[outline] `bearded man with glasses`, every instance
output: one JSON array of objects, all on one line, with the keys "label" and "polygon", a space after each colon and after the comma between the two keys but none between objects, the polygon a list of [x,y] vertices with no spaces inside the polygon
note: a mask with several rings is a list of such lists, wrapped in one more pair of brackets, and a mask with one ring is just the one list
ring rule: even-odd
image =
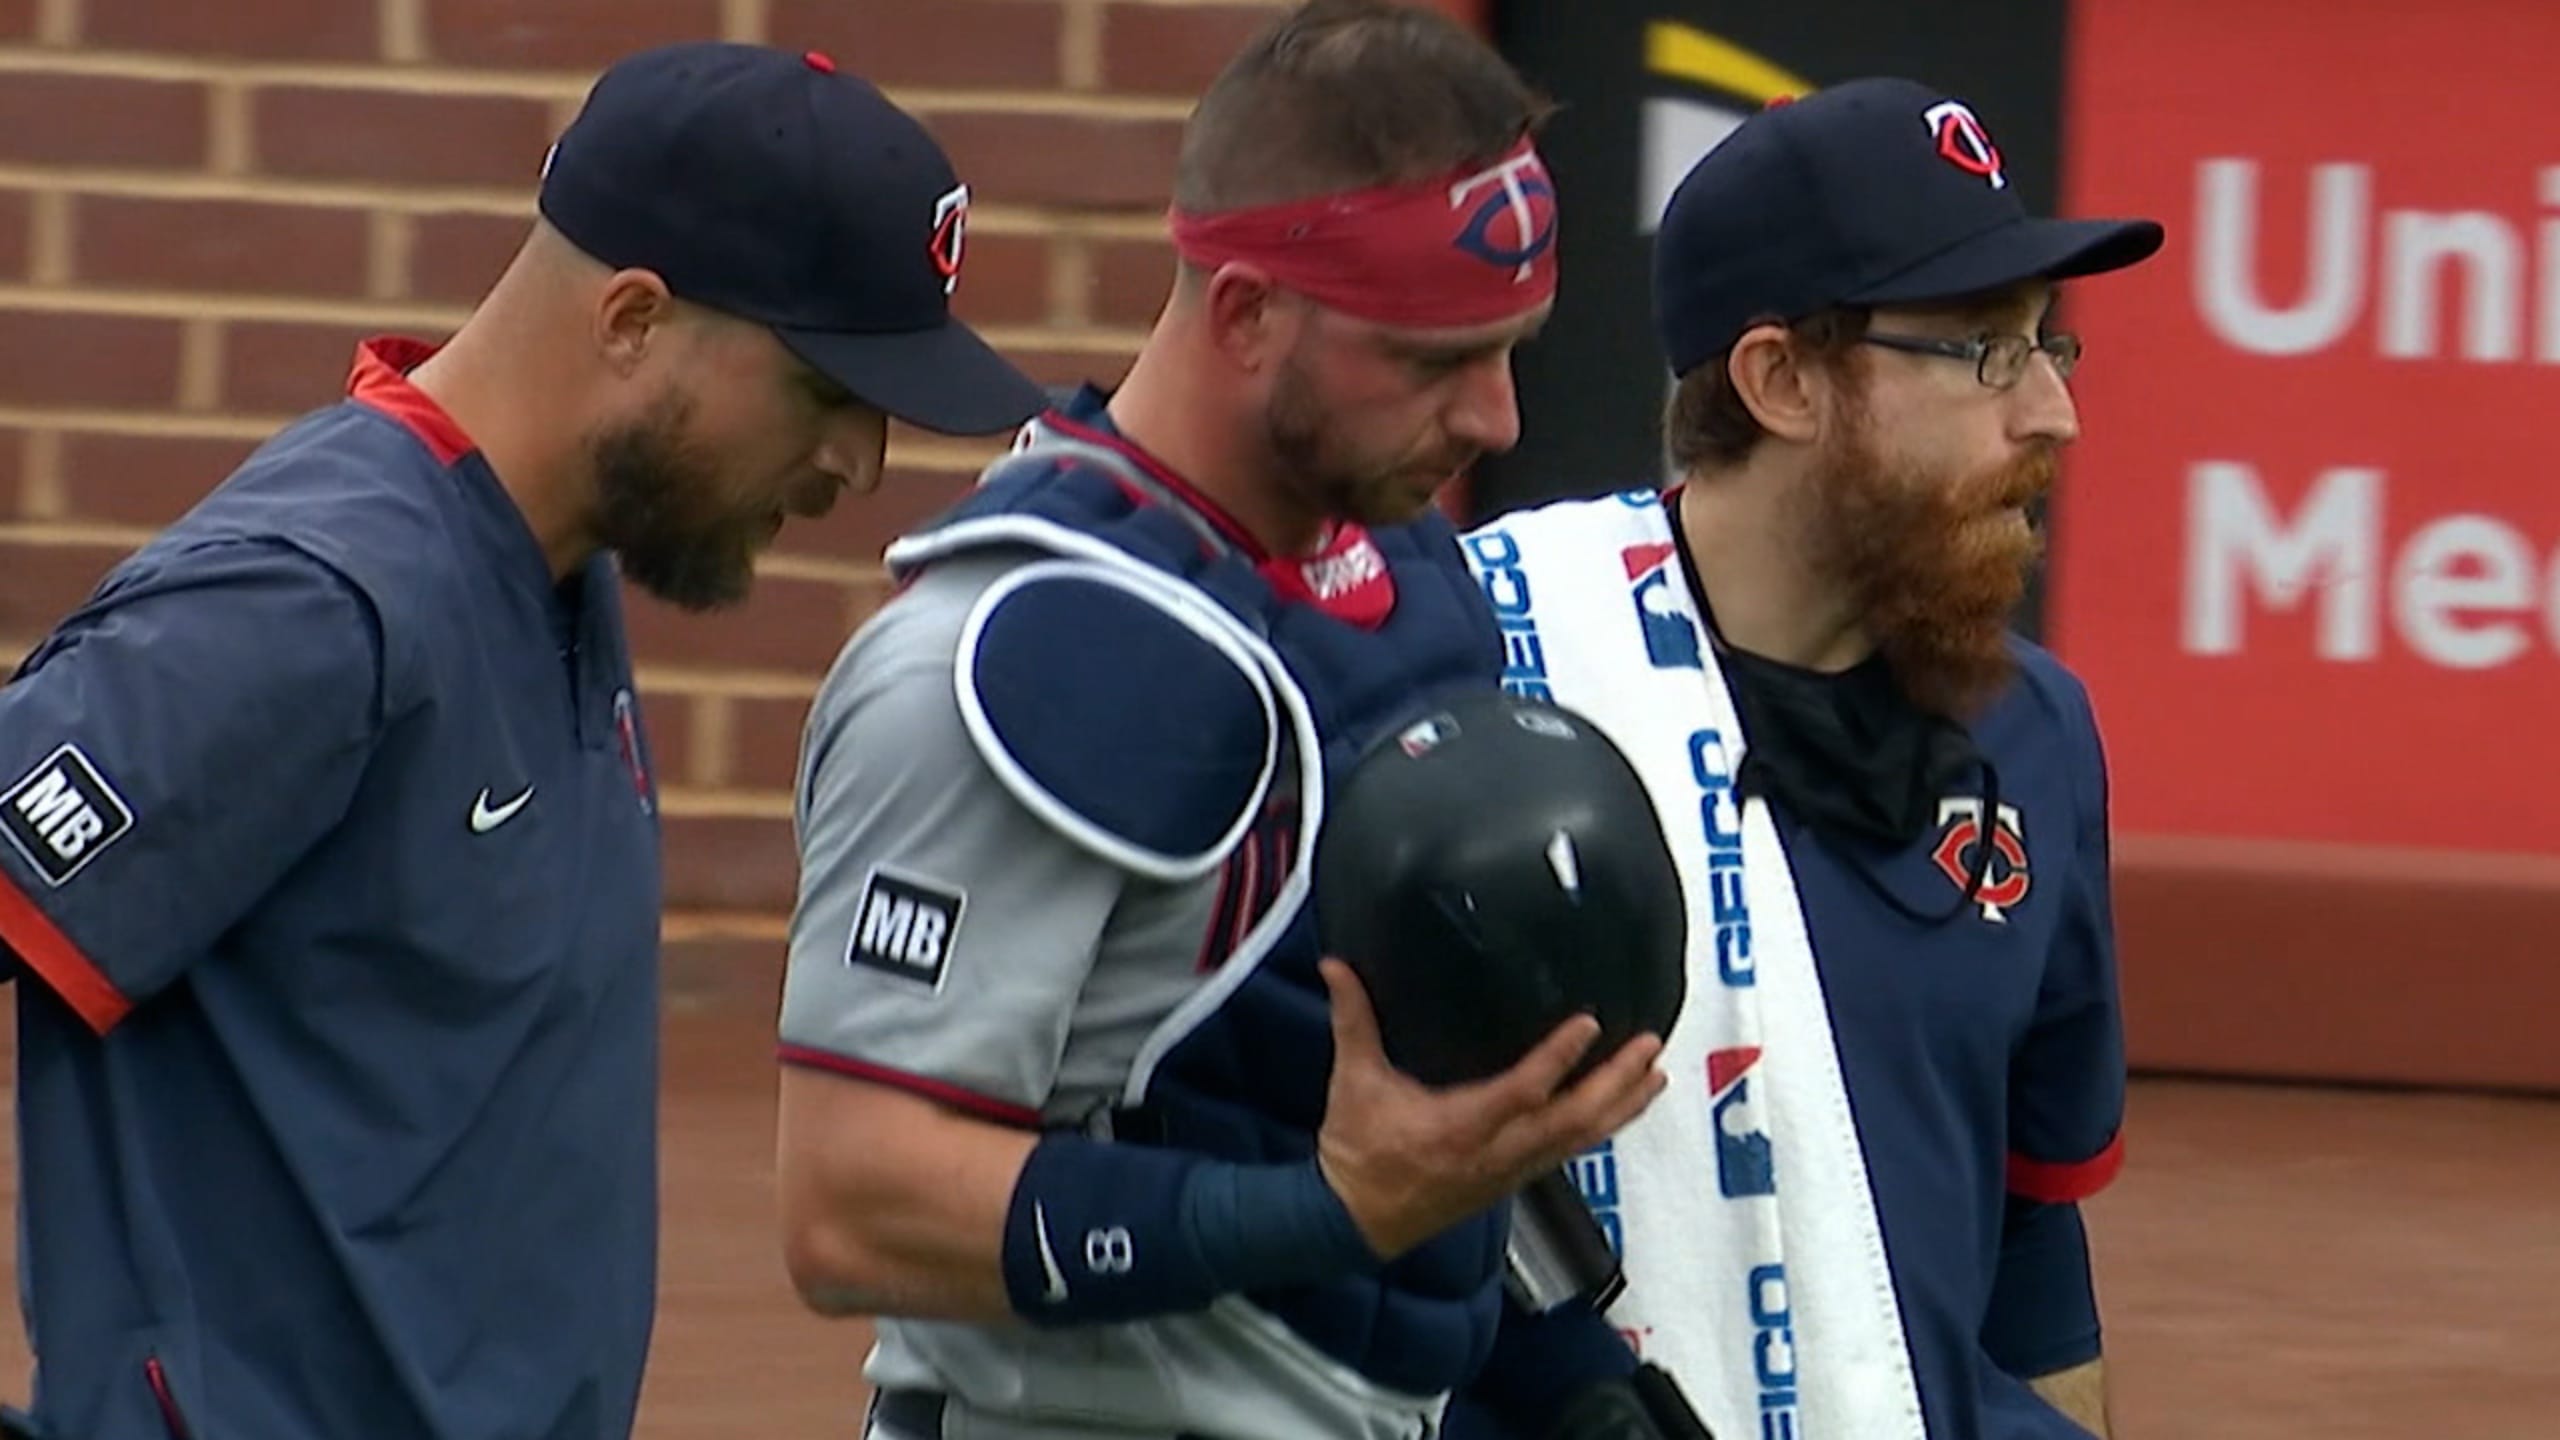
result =
[{"label": "bearded man with glasses", "polygon": [[2080,1205],[2121,1163],[2124,1066],[2111,919],[2106,766],[2088,694],[2053,656],[2009,628],[2042,545],[2035,513],[2080,422],[2069,388],[2081,343],[2045,328],[2058,283],[2145,261],[2164,238],[2150,220],[2047,220],[2024,212],[1991,134],[1965,102],[1907,80],[1855,80],[1753,116],[1694,165],[1666,209],[1654,257],[1657,334],[1677,384],[1664,427],[1675,483],[1497,516],[1465,542],[1515,658],[1510,683],[1584,711],[1630,755],[1675,840],[1690,912],[1689,1000],[1661,1059],[1674,1087],[1576,1172],[1618,1242],[1625,1286],[1601,1315],[1579,1300],[1514,1318],[1476,1390],[1452,1409],[1449,1438],[1547,1435],[1512,1418],[1539,1410],[1520,1388],[1600,1395],[1554,1357],[1604,1372],[1636,1361],[1588,1337],[1614,1329],[1675,1376],[1715,1435],[1853,1435],[1865,1440],[2053,1440],[2106,1432],[2099,1321]]}]

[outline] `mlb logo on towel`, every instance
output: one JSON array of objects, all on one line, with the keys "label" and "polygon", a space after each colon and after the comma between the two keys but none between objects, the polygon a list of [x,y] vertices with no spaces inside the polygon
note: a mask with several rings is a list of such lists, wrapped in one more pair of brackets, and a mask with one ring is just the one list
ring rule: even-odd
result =
[{"label": "mlb logo on towel", "polygon": [[1703,669],[1703,654],[1697,630],[1681,612],[1681,594],[1686,588],[1685,574],[1679,570],[1675,547],[1668,543],[1652,543],[1622,548],[1622,560],[1647,654],[1654,668]]},{"label": "mlb logo on towel", "polygon": [[1707,1058],[1720,1192],[1729,1199],[1774,1195],[1775,1189],[1772,1143],[1758,1118],[1752,1096],[1752,1075],[1763,1053],[1758,1046],[1715,1050]]}]

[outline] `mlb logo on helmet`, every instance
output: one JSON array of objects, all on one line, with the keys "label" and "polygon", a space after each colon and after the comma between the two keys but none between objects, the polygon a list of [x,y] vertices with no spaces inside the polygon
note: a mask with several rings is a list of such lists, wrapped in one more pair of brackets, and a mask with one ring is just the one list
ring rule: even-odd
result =
[{"label": "mlb logo on helmet", "polygon": [[1752,1097],[1750,1073],[1763,1055],[1760,1047],[1737,1047],[1712,1051],[1707,1061],[1720,1193],[1729,1199],[1773,1195],[1776,1189],[1771,1141],[1757,1117]]},{"label": "mlb logo on helmet", "polygon": [[1413,724],[1398,734],[1397,745],[1409,757],[1419,758],[1459,732],[1455,718],[1444,713],[1428,717]]},{"label": "mlb logo on helmet", "polygon": [[1676,592],[1672,591],[1675,547],[1668,543],[1650,543],[1623,548],[1622,558],[1648,655],[1655,668],[1704,668],[1699,636],[1691,622],[1677,611]]}]

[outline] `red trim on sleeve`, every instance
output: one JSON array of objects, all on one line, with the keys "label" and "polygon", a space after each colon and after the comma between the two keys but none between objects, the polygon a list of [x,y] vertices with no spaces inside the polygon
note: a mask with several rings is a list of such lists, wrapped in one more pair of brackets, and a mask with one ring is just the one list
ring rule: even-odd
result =
[{"label": "red trim on sleeve", "polygon": [[944,1082],[802,1046],[783,1043],[777,1050],[782,1063],[821,1069],[912,1093],[958,1110],[1016,1128],[1038,1129],[1042,1119],[1036,1110],[996,1099]]},{"label": "red trim on sleeve", "polygon": [[2115,1179],[2124,1161],[2124,1139],[2120,1132],[2098,1155],[2076,1163],[2038,1162],[2012,1152],[2006,1165],[2006,1186],[2009,1192],[2026,1199],[2053,1204],[2078,1202],[2097,1195]]},{"label": "red trim on sleeve", "polygon": [[428,448],[441,465],[451,466],[477,446],[447,411],[408,380],[406,373],[433,355],[437,347],[422,341],[398,337],[376,337],[360,344],[346,385],[349,398],[379,410],[405,427]]},{"label": "red trim on sleeve", "polygon": [[164,1423],[174,1440],[193,1440],[193,1432],[176,1400],[162,1363],[156,1354],[145,1360],[146,1379],[161,1412]]},{"label": "red trim on sleeve", "polygon": [[98,1034],[104,1035],[129,1013],[133,1005],[94,963],[4,874],[0,874],[0,937]]}]

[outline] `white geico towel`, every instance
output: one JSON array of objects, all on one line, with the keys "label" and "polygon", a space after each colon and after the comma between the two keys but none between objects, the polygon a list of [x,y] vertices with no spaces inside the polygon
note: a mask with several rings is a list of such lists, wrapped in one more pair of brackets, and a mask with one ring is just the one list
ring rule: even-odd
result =
[{"label": "white geico towel", "polygon": [[1468,534],[1465,549],[1503,627],[1510,689],[1555,700],[1591,718],[1628,756],[1650,791],[1685,885],[1689,927],[1687,1000],[1663,1057],[1673,1084],[1637,1123],[1575,1164],[1576,1176],[1620,1248],[1629,1284],[1609,1316],[1674,1376],[1717,1436],[1771,1440],[1923,1440],[1925,1433],[1901,1319],[1809,939],[1786,855],[1762,800],[1738,806],[1732,788],[1744,747],[1737,714],[1687,587],[1659,495],[1643,490],[1515,512]]}]

